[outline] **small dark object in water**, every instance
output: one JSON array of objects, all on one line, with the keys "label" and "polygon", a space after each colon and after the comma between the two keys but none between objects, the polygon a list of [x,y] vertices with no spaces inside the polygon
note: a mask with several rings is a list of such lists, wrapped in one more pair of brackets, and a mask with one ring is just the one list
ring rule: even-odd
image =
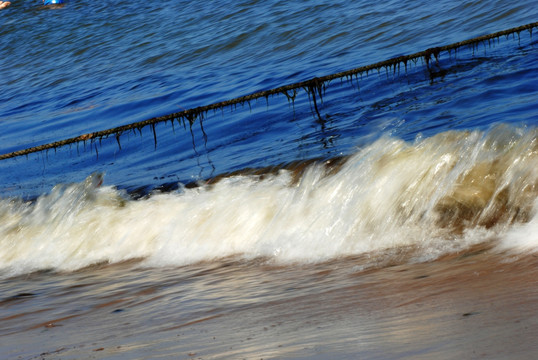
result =
[{"label": "small dark object in water", "polygon": [[14,302],[13,301],[25,300],[36,296],[36,294],[32,293],[19,293],[19,294],[5,298],[4,300],[0,301],[0,305],[2,303]]},{"label": "small dark object in water", "polygon": [[479,312],[469,312],[462,314],[463,317],[467,317],[479,314]]},{"label": "small dark object in water", "polygon": [[420,279],[429,277],[429,275],[422,275],[414,277],[414,279]]}]

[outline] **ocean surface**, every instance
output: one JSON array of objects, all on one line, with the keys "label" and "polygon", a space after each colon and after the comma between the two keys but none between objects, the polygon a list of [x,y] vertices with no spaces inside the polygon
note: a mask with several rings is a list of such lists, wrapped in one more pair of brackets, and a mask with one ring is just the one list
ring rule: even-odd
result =
[{"label": "ocean surface", "polygon": [[[421,60],[325,83],[322,100],[301,88],[289,97],[280,94],[210,112],[192,122],[170,121],[112,136],[0,161],[0,358],[13,359],[535,359],[538,348],[538,32],[537,28],[439,54],[435,63]],[[370,64],[538,21],[538,6],[530,1],[276,1],[67,1],[63,6],[45,7],[37,0],[15,0],[0,13],[0,154],[7,153],[210,104]]]}]

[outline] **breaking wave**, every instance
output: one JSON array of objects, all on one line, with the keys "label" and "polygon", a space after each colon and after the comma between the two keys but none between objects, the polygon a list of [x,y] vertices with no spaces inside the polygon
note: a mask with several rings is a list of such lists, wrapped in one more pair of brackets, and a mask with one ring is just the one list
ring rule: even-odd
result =
[{"label": "breaking wave", "polygon": [[504,249],[531,251],[538,249],[537,227],[538,219],[538,140],[536,128],[513,128],[501,125],[489,131],[448,131],[429,138],[409,142],[386,136],[360,149],[354,154],[338,161],[314,162],[264,173],[235,173],[195,187],[180,186],[179,191],[158,193],[135,200],[128,194],[111,186],[101,186],[103,174],[93,174],[82,183],[58,185],[31,203],[16,199],[0,199],[0,272],[4,277],[40,270],[71,271],[98,263],[115,263],[137,258],[146,266],[175,266],[232,256],[244,259],[264,258],[279,263],[324,261],[336,257],[364,255],[371,259],[404,249],[415,261],[425,261],[481,243],[492,242]]}]

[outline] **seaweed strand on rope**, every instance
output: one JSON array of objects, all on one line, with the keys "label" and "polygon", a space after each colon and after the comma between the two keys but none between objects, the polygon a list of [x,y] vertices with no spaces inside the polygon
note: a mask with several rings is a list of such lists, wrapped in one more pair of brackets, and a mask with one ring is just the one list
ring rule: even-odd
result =
[{"label": "seaweed strand on rope", "polygon": [[393,69],[394,73],[403,64],[406,70],[408,62],[423,59],[429,70],[432,57],[437,63],[441,52],[450,52],[466,46],[472,46],[473,49],[481,43],[485,44],[500,37],[518,34],[520,40],[520,33],[527,30],[532,38],[532,29],[538,26],[538,21],[528,24],[458,42],[443,46],[430,48],[413,54],[400,56],[379,62],[319,77],[315,77],[307,80],[267,90],[260,91],[247,95],[162,116],[149,119],[104,130],[89,133],[66,139],[20,150],[0,155],[0,160],[26,155],[50,149],[55,149],[69,144],[99,140],[114,135],[120,147],[120,135],[127,131],[140,130],[148,125],[152,126],[155,145],[157,147],[157,139],[155,131],[155,124],[170,121],[182,122],[184,126],[187,119],[191,127],[198,117],[201,121],[209,111],[234,106],[248,104],[252,101],[263,97],[267,99],[271,96],[281,94],[287,97],[289,101],[294,101],[298,89],[303,88],[312,99],[315,110],[319,117],[317,98],[321,101],[326,84],[335,79],[349,79],[355,76],[384,68],[388,70]]}]

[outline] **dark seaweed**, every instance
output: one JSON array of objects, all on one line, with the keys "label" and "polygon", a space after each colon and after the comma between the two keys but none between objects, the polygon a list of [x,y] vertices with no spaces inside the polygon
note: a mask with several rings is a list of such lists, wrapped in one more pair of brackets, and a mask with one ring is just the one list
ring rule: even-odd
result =
[{"label": "dark seaweed", "polygon": [[[485,46],[485,41],[498,40],[504,35],[508,39],[511,34],[514,40],[517,33],[518,43],[521,39],[520,35],[522,31],[528,30],[531,38],[533,28],[538,27],[538,22],[528,24],[440,47],[434,47],[414,54],[401,56],[349,70],[311,79],[304,81],[254,93],[233,99],[195,108],[185,110],[180,112],[154,118],[109,129],[86,134],[42,145],[0,155],[0,160],[26,155],[77,143],[77,154],[79,150],[78,143],[94,139],[102,139],[114,134],[121,151],[120,137],[124,131],[132,131],[137,129],[142,136],[141,128],[151,124],[155,143],[157,147],[157,138],[155,128],[155,124],[168,121],[181,120],[186,130],[185,118],[189,121],[191,134],[194,148],[194,135],[192,131],[192,126],[196,119],[199,119],[204,139],[207,143],[207,137],[202,124],[204,116],[210,110],[214,111],[228,107],[232,110],[236,108],[238,104],[242,106],[246,103],[250,106],[250,101],[264,97],[269,107],[269,96],[283,94],[294,104],[297,89],[305,89],[312,103],[314,111],[318,119],[323,122],[318,104],[323,102],[323,95],[329,82],[334,79],[346,79],[351,82],[353,77],[365,73],[367,77],[370,71],[385,68],[387,73],[392,68],[395,75],[397,65],[399,74],[401,62],[403,63],[407,74],[407,64],[410,59],[416,64],[419,59],[423,60],[430,74],[430,79],[444,75],[444,70],[439,67],[439,57],[441,52],[448,52],[451,57],[452,50],[457,57],[457,49],[466,46],[470,46],[474,52],[481,42]],[[435,64],[431,64],[432,59],[436,60]]]}]

